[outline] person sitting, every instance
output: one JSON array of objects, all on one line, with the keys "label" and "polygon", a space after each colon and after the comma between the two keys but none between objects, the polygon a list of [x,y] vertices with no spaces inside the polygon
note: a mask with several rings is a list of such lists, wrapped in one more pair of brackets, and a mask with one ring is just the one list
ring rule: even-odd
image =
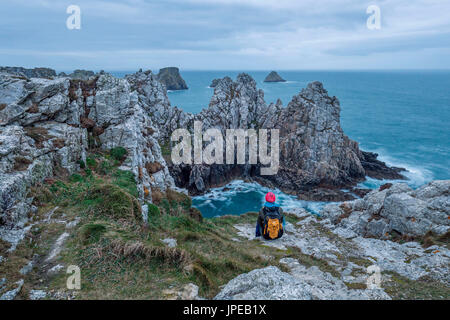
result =
[{"label": "person sitting", "polygon": [[276,200],[275,194],[271,192],[268,192],[265,197],[266,201],[264,205],[261,209],[257,220],[256,227],[255,237],[263,236],[266,240],[272,240],[280,238],[284,232],[284,220],[283,211],[279,204],[275,202]]}]

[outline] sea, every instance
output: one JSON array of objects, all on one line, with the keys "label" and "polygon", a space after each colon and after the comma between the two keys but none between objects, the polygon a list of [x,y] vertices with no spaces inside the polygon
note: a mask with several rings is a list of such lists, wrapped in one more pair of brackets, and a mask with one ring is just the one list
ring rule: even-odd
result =
[{"label": "sea", "polygon": [[[171,104],[191,113],[199,113],[202,109],[207,108],[214,91],[209,85],[213,79],[228,76],[234,79],[241,72],[247,72],[256,80],[258,88],[264,91],[265,100],[267,104],[281,99],[284,106],[309,83],[313,81],[321,81],[331,97],[335,96],[339,99],[341,107],[341,125],[346,135],[358,142],[362,150],[379,153],[379,159],[390,165],[408,169],[405,174],[409,180],[403,181],[415,188],[435,179],[450,179],[450,71],[313,71],[277,71],[287,81],[282,83],[264,83],[263,80],[270,71],[180,71],[188,86],[188,90],[167,92]],[[193,203],[206,218],[228,214],[238,215],[250,211],[258,211],[264,202],[264,194],[269,191],[275,192],[278,201],[285,210],[302,207],[317,215],[325,203],[321,202],[302,201],[293,196],[285,194],[279,190],[271,190],[258,184],[236,180],[223,187],[210,190],[206,195],[193,197]],[[359,186],[367,188],[377,188],[389,180],[368,179]],[[110,72],[116,76],[121,77],[131,72]]]}]

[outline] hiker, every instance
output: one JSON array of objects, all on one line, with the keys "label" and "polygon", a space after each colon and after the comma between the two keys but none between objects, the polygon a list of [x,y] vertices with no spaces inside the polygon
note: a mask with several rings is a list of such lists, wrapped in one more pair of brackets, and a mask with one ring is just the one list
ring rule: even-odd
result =
[{"label": "hiker", "polygon": [[281,207],[275,202],[276,200],[275,194],[271,192],[268,192],[265,197],[266,202],[263,207],[260,211],[257,221],[256,228],[255,237],[263,236],[266,240],[273,240],[279,238],[283,235],[284,231],[284,220],[283,211]]}]

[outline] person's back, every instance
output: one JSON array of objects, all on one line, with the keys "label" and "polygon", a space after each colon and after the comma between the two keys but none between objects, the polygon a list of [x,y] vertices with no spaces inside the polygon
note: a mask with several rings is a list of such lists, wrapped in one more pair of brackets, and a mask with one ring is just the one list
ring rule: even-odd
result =
[{"label": "person's back", "polygon": [[283,235],[284,231],[284,222],[283,211],[279,205],[274,201],[276,200],[275,196],[272,192],[266,193],[265,199],[266,201],[262,209],[260,210],[256,226],[255,236],[258,237],[262,235],[265,239],[271,240],[279,238]]}]

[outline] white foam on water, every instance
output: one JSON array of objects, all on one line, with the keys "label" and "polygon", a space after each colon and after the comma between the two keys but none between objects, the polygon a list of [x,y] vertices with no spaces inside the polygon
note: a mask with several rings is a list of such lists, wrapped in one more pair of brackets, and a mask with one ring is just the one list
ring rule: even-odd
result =
[{"label": "white foam on water", "polygon": [[[275,193],[277,201],[286,212],[295,208],[303,208],[314,214],[318,214],[324,205],[329,204],[326,202],[317,202],[300,200],[295,196],[287,194],[277,189],[271,189],[263,186],[255,182],[245,182],[241,180],[235,180],[224,186],[217,188],[212,188],[207,194],[191,197],[196,202],[195,206],[199,209],[206,208],[212,209],[210,208],[218,209],[218,206],[214,205],[212,199],[216,203],[221,202],[225,208],[230,204],[231,206],[234,196],[254,192],[258,193],[260,197],[259,203],[255,203],[259,206],[262,207],[265,201],[264,198],[266,193],[270,191]],[[227,212],[218,212],[217,216],[227,214]]]},{"label": "white foam on water", "polygon": [[373,151],[379,155],[378,160],[385,162],[388,166],[404,168],[408,171],[399,172],[403,175],[409,179],[404,181],[400,180],[387,180],[389,179],[379,180],[368,177],[366,177],[367,181],[360,183],[360,186],[371,188],[377,188],[385,183],[397,183],[402,182],[406,183],[413,188],[417,188],[433,180],[434,178],[433,173],[429,170],[423,167],[411,164],[401,160],[389,156],[385,150],[380,148]]}]

